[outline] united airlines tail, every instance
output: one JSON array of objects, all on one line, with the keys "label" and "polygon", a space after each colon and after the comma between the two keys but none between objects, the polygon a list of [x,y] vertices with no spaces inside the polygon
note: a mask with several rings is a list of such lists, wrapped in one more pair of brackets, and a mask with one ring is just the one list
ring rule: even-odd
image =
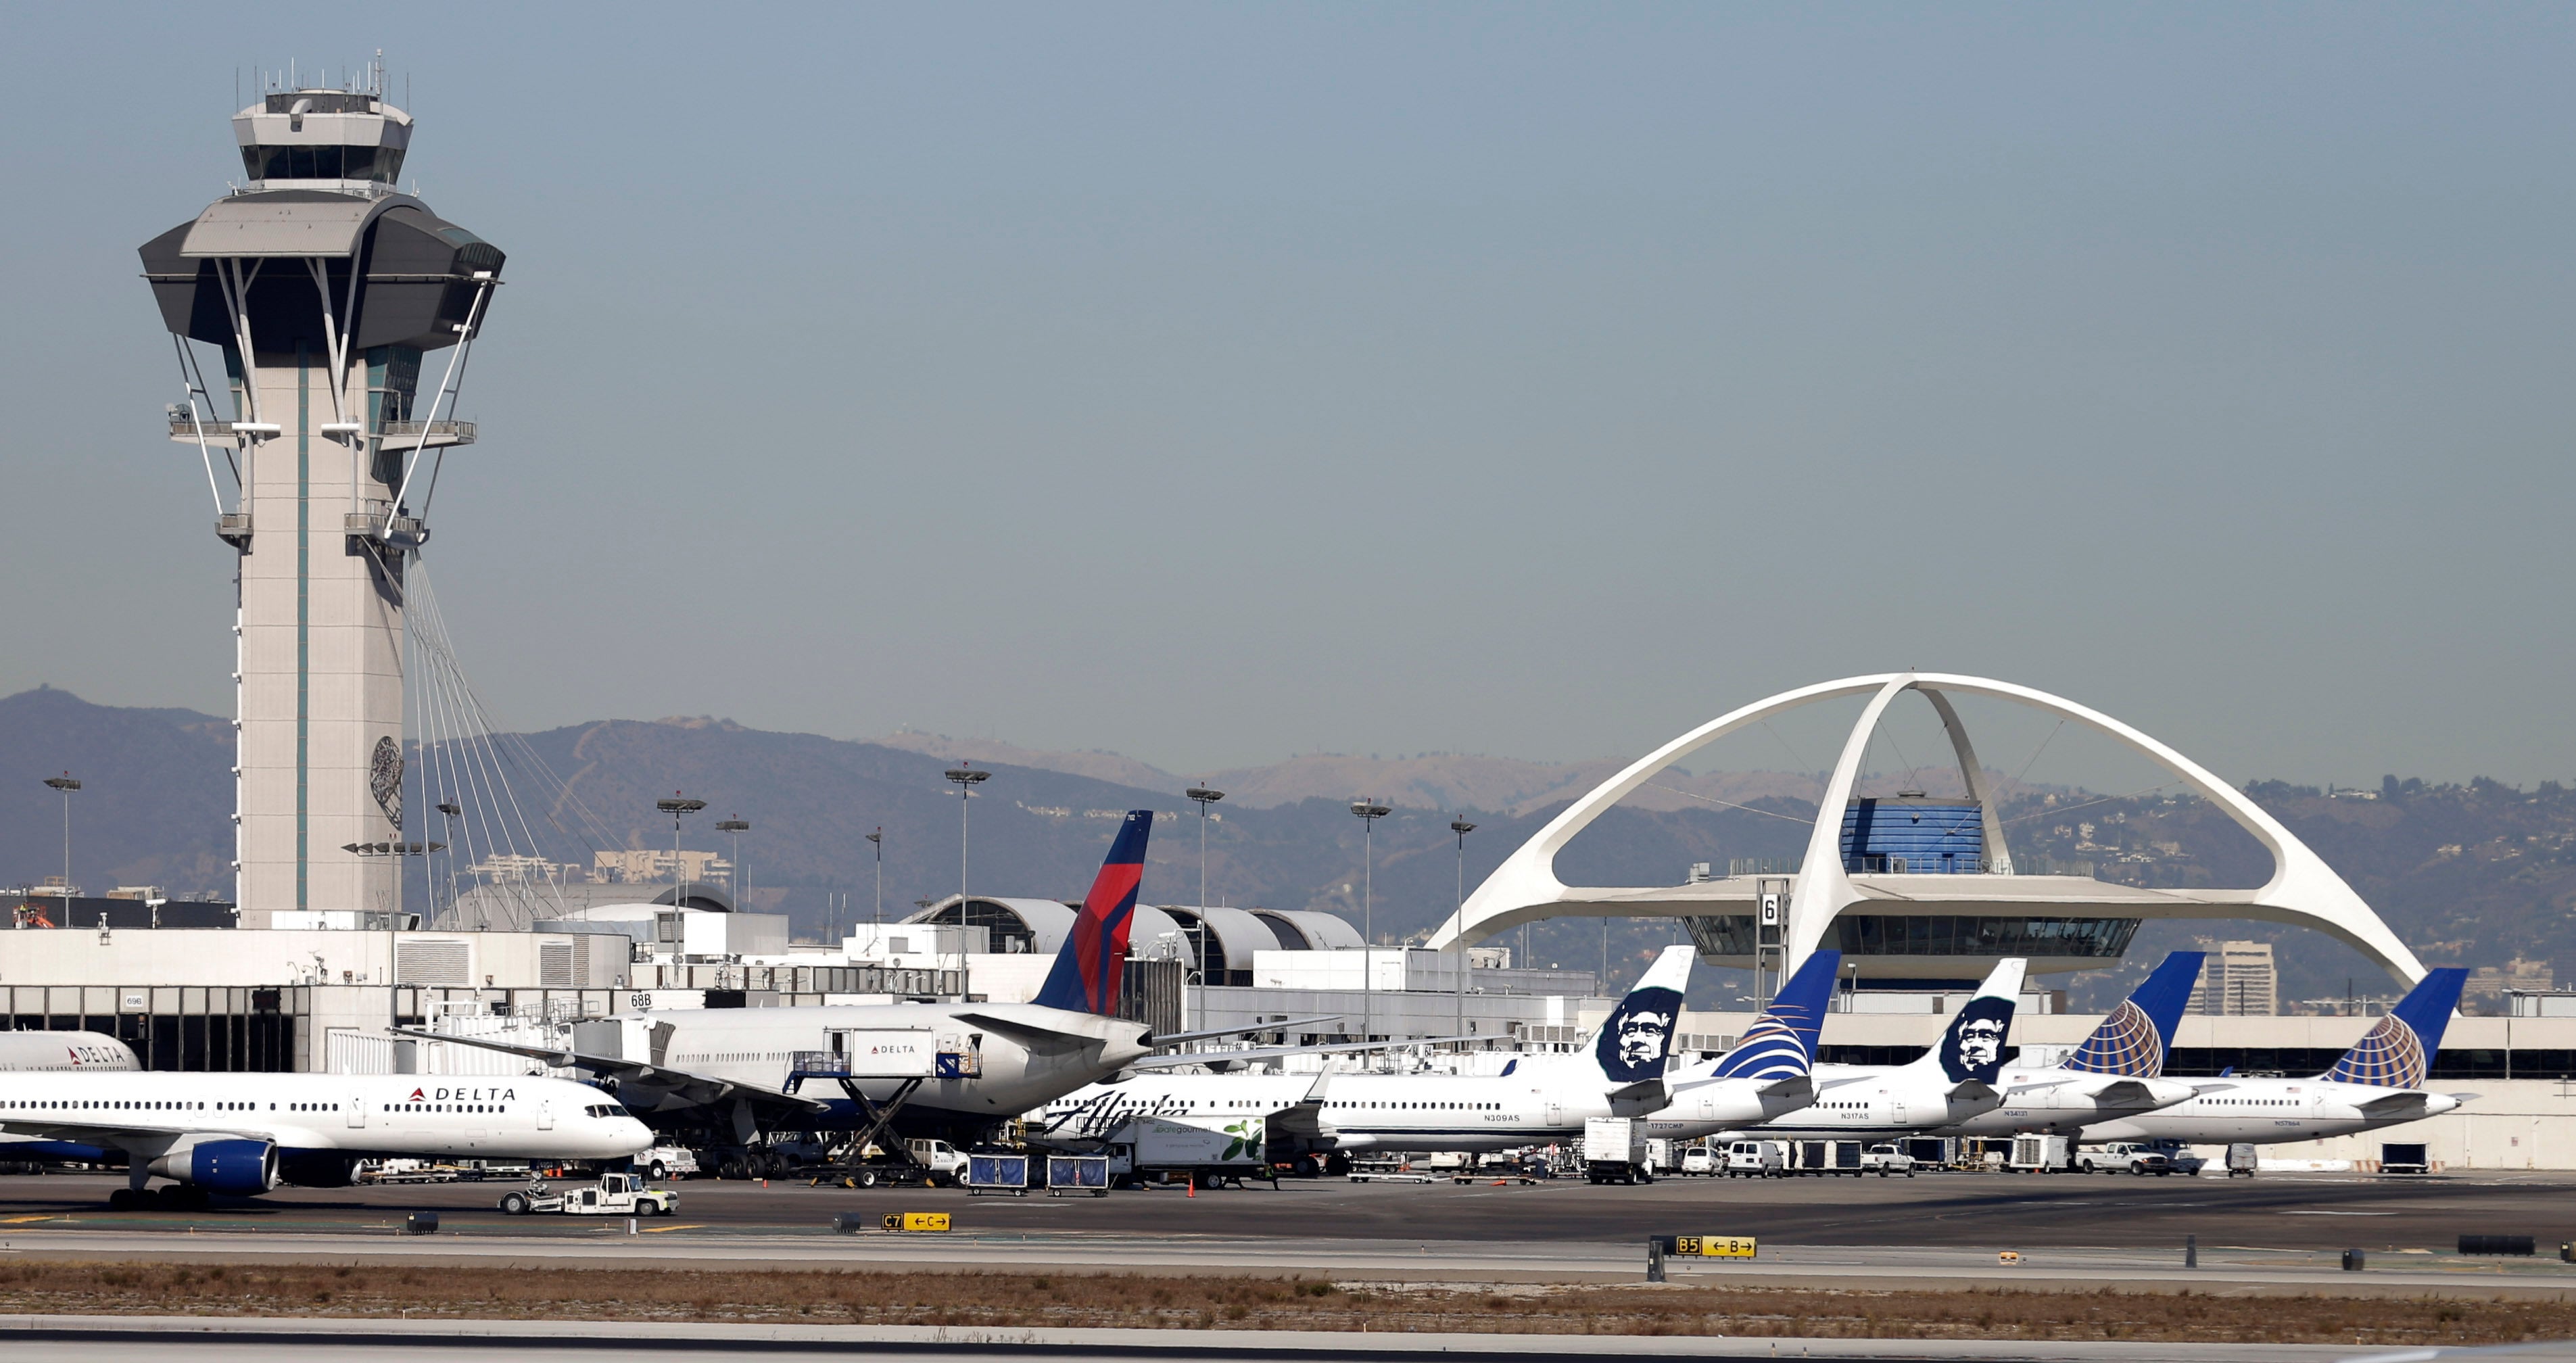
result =
[{"label": "united airlines tail", "polygon": [[1999,1076],[2012,1020],[2028,963],[2022,958],[2006,958],[1997,965],[1973,996],[1968,999],[1943,1034],[1939,1044],[1907,1069],[1934,1068],[1952,1084],[1992,1085]]},{"label": "united airlines tail", "polygon": [[1154,813],[1148,809],[1128,812],[1034,1003],[1039,1005],[1112,1017],[1117,1015],[1144,857]]},{"label": "united airlines tail", "polygon": [[2205,960],[2205,952],[2171,952],[2136,990],[2110,1013],[2078,1050],[2061,1063],[2061,1069],[2129,1078],[2160,1078],[2171,1048],[2172,1036]]},{"label": "united airlines tail", "polygon": [[1615,1087],[1661,1080],[1696,952],[1694,946],[1678,945],[1666,948],[1605,1021],[1593,1039],[1592,1050],[1603,1078]]},{"label": "united airlines tail", "polygon": [[1821,1025],[1842,958],[1839,951],[1825,950],[1811,953],[1744,1034],[1738,1045],[1719,1061],[1709,1077],[1716,1078],[1783,1079],[1810,1074],[1818,1047]]},{"label": "united airlines tail", "polygon": [[2398,1089],[2418,1088],[2424,1083],[2448,1022],[2456,1008],[2467,974],[2465,968],[2447,967],[2432,970],[2323,1076],[2326,1081]]}]

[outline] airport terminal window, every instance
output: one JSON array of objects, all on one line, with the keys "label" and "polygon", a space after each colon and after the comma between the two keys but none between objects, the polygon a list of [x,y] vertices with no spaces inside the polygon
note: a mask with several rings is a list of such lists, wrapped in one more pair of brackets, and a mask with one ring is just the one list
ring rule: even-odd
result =
[{"label": "airport terminal window", "polygon": [[2125,954],[2139,920],[2096,918],[2020,918],[1944,915],[1845,915],[1835,920],[1838,947],[1846,953],[1869,956],[2012,956],[2119,958]]}]

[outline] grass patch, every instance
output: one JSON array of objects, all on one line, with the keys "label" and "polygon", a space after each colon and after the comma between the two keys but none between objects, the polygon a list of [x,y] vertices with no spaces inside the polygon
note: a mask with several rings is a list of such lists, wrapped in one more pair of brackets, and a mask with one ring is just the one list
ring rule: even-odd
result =
[{"label": "grass patch", "polygon": [[2396,1346],[2498,1344],[2576,1336],[2576,1303],[2517,1299],[2265,1297],[2011,1290],[1886,1291],[1726,1286],[1641,1287],[1337,1283],[1309,1279],[851,1271],[322,1266],[209,1267],[169,1263],[24,1260],[0,1264],[0,1313],[95,1315],[144,1314],[421,1319],[565,1318],[625,1321],[853,1323],[991,1328],[1115,1327],[1924,1339],[1988,1339],[2320,1343]]}]

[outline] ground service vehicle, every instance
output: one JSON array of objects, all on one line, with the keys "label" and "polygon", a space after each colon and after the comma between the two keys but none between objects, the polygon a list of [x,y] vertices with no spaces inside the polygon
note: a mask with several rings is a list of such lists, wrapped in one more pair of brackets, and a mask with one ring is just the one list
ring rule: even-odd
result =
[{"label": "ground service vehicle", "polygon": [[2012,1137],[2012,1148],[2007,1167],[2015,1172],[2053,1173],[2071,1167],[2071,1143],[2066,1136],[2048,1133],[2033,1133]]},{"label": "ground service vehicle", "polygon": [[1860,1142],[1844,1140],[1800,1140],[1789,1143],[1792,1160],[1792,1172],[1800,1175],[1813,1174],[1822,1176],[1843,1175],[1858,1177],[1863,1173]]},{"label": "ground service vehicle", "polygon": [[675,1213],[677,1195],[674,1191],[649,1189],[638,1175],[614,1173],[602,1175],[596,1184],[555,1191],[542,1181],[506,1195],[499,1201],[499,1208],[508,1215],[550,1214],[617,1216],[669,1216]]},{"label": "ground service vehicle", "polygon": [[1723,1152],[1704,1145],[1691,1145],[1682,1151],[1679,1172],[1687,1176],[1704,1176],[1715,1175],[1723,1172]]},{"label": "ground service vehicle", "polygon": [[1861,1164],[1864,1172],[1874,1172],[1882,1177],[1900,1173],[1910,1178],[1915,1174],[1914,1160],[1894,1143],[1882,1143],[1869,1146],[1861,1153]]},{"label": "ground service vehicle", "polygon": [[666,1145],[655,1147],[635,1159],[637,1167],[646,1170],[653,1182],[699,1175],[701,1169],[694,1151],[685,1146]]},{"label": "ground service vehicle", "polygon": [[1198,1187],[1240,1186],[1246,1177],[1277,1180],[1264,1155],[1264,1119],[1257,1116],[1240,1117],[1217,1126],[1150,1116],[1130,1118],[1113,1132],[1106,1148],[1111,1179],[1124,1187],[1161,1179],[1186,1178]]},{"label": "ground service vehicle", "polygon": [[1615,1182],[1623,1184],[1650,1183],[1648,1125],[1643,1119],[1620,1117],[1594,1117],[1585,1121],[1582,1152],[1587,1180],[1595,1184]]},{"label": "ground service vehicle", "polygon": [[2172,1162],[2164,1152],[2134,1142],[2113,1142],[2098,1153],[2087,1153],[2080,1158],[2079,1167],[2087,1174],[2098,1172],[2111,1173],[2125,1172],[2139,1176],[2150,1174],[2166,1176],[2173,1172]]},{"label": "ground service vehicle", "polygon": [[947,1140],[916,1138],[906,1142],[905,1147],[913,1162],[928,1173],[930,1182],[944,1181],[954,1184],[960,1181],[968,1166],[969,1157],[956,1149]]},{"label": "ground service vehicle", "polygon": [[1729,1143],[1724,1153],[1722,1173],[1730,1177],[1769,1177],[1784,1176],[1787,1172],[1787,1142],[1756,1140],[1740,1140]]}]

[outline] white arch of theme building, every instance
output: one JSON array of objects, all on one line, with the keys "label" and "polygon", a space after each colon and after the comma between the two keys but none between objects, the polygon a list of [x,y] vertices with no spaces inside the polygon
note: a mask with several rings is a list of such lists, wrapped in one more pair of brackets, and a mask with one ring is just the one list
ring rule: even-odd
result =
[{"label": "white arch of theme building", "polygon": [[[1716,739],[1788,711],[1841,697],[1870,696],[1829,778],[1787,912],[1785,969],[1794,967],[1825,940],[1835,918],[1854,906],[1897,897],[1930,912],[1965,879],[1995,882],[1970,896],[1982,902],[2031,909],[2052,906],[2150,918],[2222,918],[2270,921],[2317,929],[2353,946],[2410,987],[2426,969],[2357,893],[2316,854],[2250,799],[2176,750],[2116,719],[2061,697],[2003,681],[1952,674],[1901,672],[1841,679],[1787,691],[1720,716],[1651,752],[1570,805],[1515,851],[1482,883],[1428,944],[1437,948],[1481,941],[1520,923],[1562,916],[1677,916],[1711,911],[1710,899],[1686,886],[1669,890],[1587,889],[1567,886],[1554,873],[1555,858],[1578,833],[1653,777]],[[2076,877],[2016,877],[1983,769],[1949,696],[1981,695],[2031,707],[2101,732],[2166,768],[2255,837],[2273,857],[2273,875],[2254,890],[2144,890]],[[1951,741],[1969,796],[1980,806],[1989,876],[1858,876],[1846,869],[1839,838],[1868,744],[1891,704],[1910,690],[1931,703]]]}]

